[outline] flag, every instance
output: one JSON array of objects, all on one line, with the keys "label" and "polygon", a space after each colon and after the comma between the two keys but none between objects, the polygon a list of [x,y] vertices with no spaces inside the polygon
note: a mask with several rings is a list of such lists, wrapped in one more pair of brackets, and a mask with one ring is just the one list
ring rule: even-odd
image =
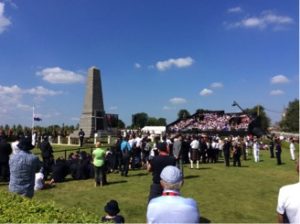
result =
[{"label": "flag", "polygon": [[33,120],[34,118],[34,121],[42,121],[42,119],[38,117],[34,116]]}]

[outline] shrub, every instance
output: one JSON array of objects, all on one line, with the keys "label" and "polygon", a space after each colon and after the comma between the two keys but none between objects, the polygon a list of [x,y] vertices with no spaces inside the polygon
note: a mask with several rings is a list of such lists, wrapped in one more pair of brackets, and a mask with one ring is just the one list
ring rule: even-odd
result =
[{"label": "shrub", "polygon": [[6,192],[0,191],[0,198],[1,196],[0,205],[0,223],[94,223],[99,221],[99,217],[88,213],[80,209],[81,208],[75,209],[74,208],[66,209],[56,208],[54,202],[50,202],[44,203],[23,197],[19,195]]}]

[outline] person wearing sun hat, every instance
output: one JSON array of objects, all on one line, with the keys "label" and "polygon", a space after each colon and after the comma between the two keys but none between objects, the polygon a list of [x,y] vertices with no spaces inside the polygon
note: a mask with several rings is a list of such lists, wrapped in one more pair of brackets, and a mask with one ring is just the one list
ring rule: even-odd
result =
[{"label": "person wearing sun hat", "polygon": [[101,222],[119,223],[125,223],[125,220],[123,216],[117,214],[121,211],[120,210],[118,204],[119,203],[115,200],[111,200],[105,205],[104,209],[107,214],[101,218]]},{"label": "person wearing sun hat", "polygon": [[175,166],[166,166],[162,171],[160,175],[161,179],[160,182],[163,188],[163,192],[162,196],[152,199],[149,203],[147,209],[147,223],[199,223],[200,219],[200,215],[197,203],[194,199],[190,198],[185,198],[180,195],[180,189],[183,183],[183,179],[182,172]]},{"label": "person wearing sun hat", "polygon": [[38,157],[32,154],[31,151],[34,147],[31,143],[31,138],[25,135],[19,142],[17,146],[21,150],[16,154],[12,154],[9,161],[10,170],[10,174],[9,191],[16,193],[29,198],[32,198],[34,194],[35,177],[35,173],[39,171],[41,167],[41,163]]}]

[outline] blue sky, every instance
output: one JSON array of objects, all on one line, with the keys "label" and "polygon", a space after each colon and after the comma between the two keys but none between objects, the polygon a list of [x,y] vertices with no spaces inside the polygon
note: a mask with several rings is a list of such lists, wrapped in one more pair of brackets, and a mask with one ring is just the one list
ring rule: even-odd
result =
[{"label": "blue sky", "polygon": [[263,105],[273,122],[279,121],[284,107],[299,96],[299,4],[297,0],[147,0],[56,0],[32,1],[0,0],[0,110],[1,124],[14,124],[31,125],[33,104],[37,115],[44,119],[38,125],[46,126],[52,124],[77,124],[81,115],[85,91],[85,82],[88,68],[95,66],[101,70],[101,75],[105,109],[106,113],[116,113],[127,125],[131,125],[131,114],[146,112],[150,117],[166,118],[168,123],[176,120],[179,109],[187,109],[192,115],[198,108],[240,113],[239,108],[231,106],[234,99],[244,108],[251,108],[258,104]]}]

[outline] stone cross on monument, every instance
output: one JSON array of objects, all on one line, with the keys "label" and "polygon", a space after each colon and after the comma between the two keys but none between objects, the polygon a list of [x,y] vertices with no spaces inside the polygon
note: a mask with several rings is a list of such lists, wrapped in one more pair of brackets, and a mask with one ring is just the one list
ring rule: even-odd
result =
[{"label": "stone cross on monument", "polygon": [[91,67],[88,71],[88,75],[86,85],[86,90],[84,104],[82,114],[80,118],[79,127],[81,129],[85,132],[85,137],[92,137],[95,132],[99,130],[106,130],[105,112],[104,107],[102,90],[101,77],[100,70],[95,67]]}]

